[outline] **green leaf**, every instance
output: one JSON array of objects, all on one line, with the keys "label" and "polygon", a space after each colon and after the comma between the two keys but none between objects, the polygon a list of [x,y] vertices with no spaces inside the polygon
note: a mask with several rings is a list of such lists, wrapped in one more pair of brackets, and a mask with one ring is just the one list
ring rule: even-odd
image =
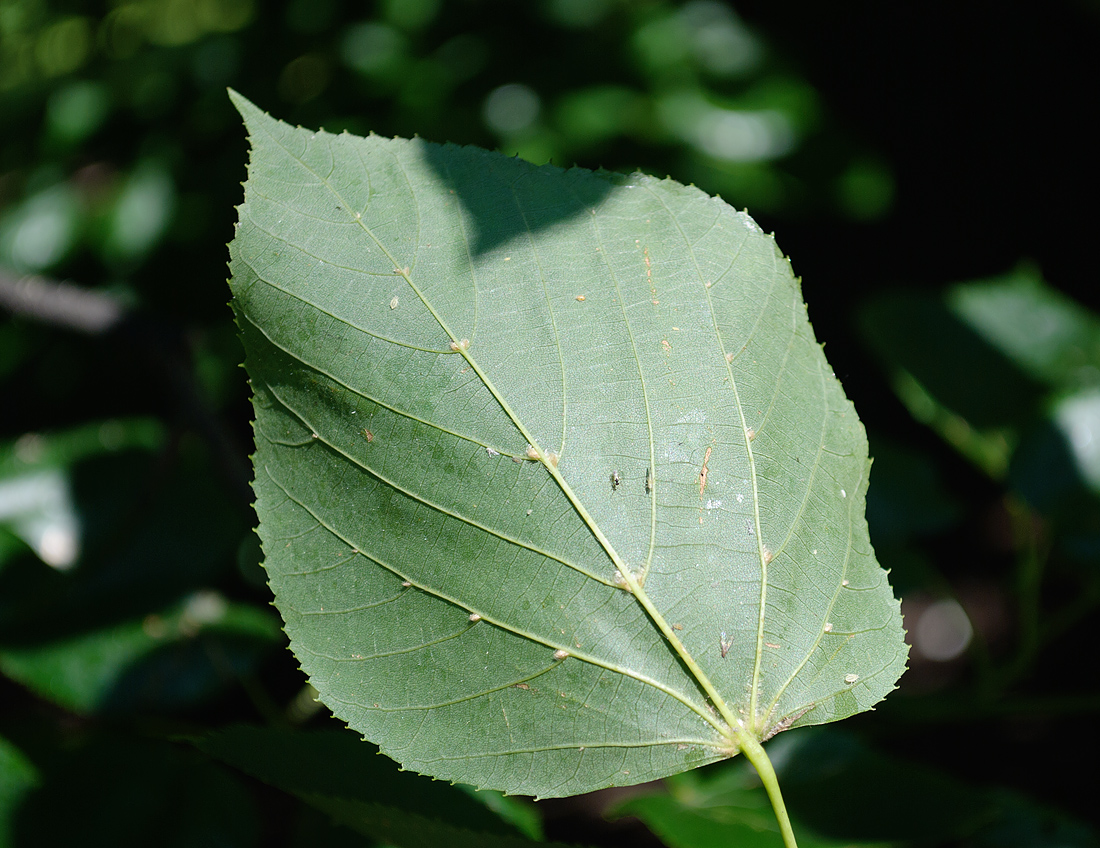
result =
[{"label": "green leaf", "polygon": [[6,848],[14,844],[13,835],[15,817],[23,799],[40,781],[40,777],[34,765],[21,750],[5,738],[0,735],[0,848]]},{"label": "green leaf", "polygon": [[[631,815],[637,817],[670,848],[779,848],[783,841],[769,808],[768,797],[748,762],[732,761],[705,769],[683,773],[653,786],[655,791],[629,798],[608,813],[613,817]],[[779,750],[774,753],[784,784],[798,777],[803,758],[800,753],[819,731],[809,730],[783,737],[776,745]],[[825,838],[810,831],[800,819],[798,809],[791,805],[789,810],[797,831],[799,848],[856,848],[857,844],[866,848],[882,848],[882,844]],[[836,815],[844,821],[853,817],[853,805],[833,798]],[[864,786],[849,782],[844,785],[850,797],[863,797]],[[836,779],[830,774],[830,780],[821,782],[823,794],[828,794]],[[828,772],[831,761],[818,769]]]},{"label": "green leaf", "polygon": [[770,235],[725,203],[667,179],[540,167],[474,148],[313,132],[277,122],[234,94],[249,131],[253,153],[231,254],[232,290],[254,394],[257,509],[269,578],[294,651],[324,703],[410,770],[512,793],[558,796],[650,780],[724,758],[787,727],[834,721],[869,708],[892,690],[906,659],[898,605],[872,552],[863,515],[868,464],[864,431],[811,332],[798,283]]},{"label": "green leaf", "polygon": [[37,786],[25,795],[13,821],[13,845],[108,845],[126,848],[154,845],[174,848],[193,846],[231,846],[245,848],[268,843],[261,842],[260,818],[253,799],[245,785],[219,765],[209,762],[196,751],[153,740],[107,732],[93,732],[86,730],[59,751],[51,752]]},{"label": "green leaf", "polygon": [[[195,743],[202,751],[298,797],[345,826],[384,843],[399,846],[445,845],[464,846],[529,846],[540,840],[540,824],[531,810],[519,811],[521,802],[485,792],[476,793],[399,771],[394,763],[346,732],[289,731],[254,727],[236,727],[208,735]],[[506,807],[505,817],[497,812]]]},{"label": "green leaf", "polygon": [[174,709],[211,698],[223,688],[228,673],[243,674],[255,669],[281,637],[271,612],[241,603],[228,601],[215,591],[196,592],[174,608],[43,644],[8,647],[0,643],[0,672],[36,692],[39,696],[76,712],[127,713],[149,708]]}]

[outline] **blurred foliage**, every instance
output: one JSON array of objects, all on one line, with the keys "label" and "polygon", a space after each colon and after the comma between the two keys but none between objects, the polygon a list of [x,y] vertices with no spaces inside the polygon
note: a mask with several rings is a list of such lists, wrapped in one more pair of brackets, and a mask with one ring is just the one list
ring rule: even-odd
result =
[{"label": "blurred foliage", "polygon": [[[389,830],[376,824],[402,807],[381,784],[336,802],[322,785],[291,784],[269,768],[277,739],[301,763],[329,750],[304,731],[327,721],[286,651],[260,570],[246,485],[247,393],[223,280],[247,147],[226,86],[294,123],[494,147],[532,160],[668,174],[749,209],[796,259],[818,335],[868,427],[875,461],[867,509],[873,538],[900,594],[915,651],[900,690],[848,734],[790,732],[769,743],[807,844],[1096,845],[1094,801],[1086,774],[1100,752],[1100,692],[1090,658],[1100,591],[1100,303],[1091,256],[1097,159],[1080,121],[1100,96],[1100,74],[1092,60],[1100,19],[1094,3],[1004,4],[995,13],[965,4],[823,4],[649,0],[381,0],[377,2],[216,0],[2,0],[0,7],[0,426],[0,844],[369,844],[370,835],[412,844],[454,826],[538,838],[522,817],[542,819],[548,838],[589,844],[702,845],[774,843],[757,815],[760,789],[740,762],[683,775],[620,809],[637,818],[605,822],[600,796],[508,809],[483,792],[435,803],[431,783],[407,776],[411,806],[431,814]],[[205,734],[238,722],[266,726],[269,738]],[[71,280],[76,290],[25,286],[24,274]],[[860,831],[840,831],[855,809],[870,811]]]}]

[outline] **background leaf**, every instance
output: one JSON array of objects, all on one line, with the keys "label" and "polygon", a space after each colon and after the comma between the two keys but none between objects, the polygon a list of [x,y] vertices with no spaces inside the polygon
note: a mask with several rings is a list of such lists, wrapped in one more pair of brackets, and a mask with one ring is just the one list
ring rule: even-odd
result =
[{"label": "background leaf", "polygon": [[770,236],[722,202],[668,180],[534,166],[473,148],[318,133],[278,123],[236,95],[254,149],[232,257],[234,299],[255,395],[257,504],[270,579],[297,656],[328,706],[410,769],[509,792],[554,796],[654,779],[733,754],[738,727],[759,739],[791,726],[836,720],[870,707],[892,689],[906,662],[898,606],[869,546],[863,512],[868,467],[864,432],[812,335],[797,282]]},{"label": "background leaf", "polygon": [[392,846],[475,845],[528,846],[542,841],[540,828],[529,803],[488,792],[475,792],[438,782],[427,782],[412,773],[400,771],[394,762],[348,733],[332,731],[308,732],[252,727],[235,727],[203,737],[195,743],[200,750],[271,785],[295,795],[344,826]]}]

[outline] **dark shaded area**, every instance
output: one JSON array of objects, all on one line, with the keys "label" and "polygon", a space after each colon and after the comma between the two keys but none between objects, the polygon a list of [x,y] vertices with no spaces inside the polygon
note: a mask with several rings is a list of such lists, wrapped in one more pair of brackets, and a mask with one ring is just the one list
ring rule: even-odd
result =
[{"label": "dark shaded area", "polygon": [[[160,743],[105,733],[55,757],[46,782],[28,794],[13,827],[16,844],[57,845],[86,842],[89,834],[110,834],[111,843],[120,846],[145,846],[152,844],[171,846],[221,845],[243,846],[260,845],[256,808],[245,787],[223,769],[187,750]],[[56,805],[58,797],[67,799],[63,815]]]},{"label": "dark shaded area", "polygon": [[460,156],[446,155],[446,148],[426,144],[423,148],[426,160],[445,183],[450,185],[476,226],[473,241],[474,256],[486,253],[518,236],[536,232],[583,213],[607,194],[613,184],[609,180],[596,178],[578,180],[578,187],[589,189],[584,197],[566,197],[556,206],[538,204],[539,217],[519,216],[508,220],[517,226],[511,231],[501,228],[500,208],[517,206],[531,190],[525,183],[529,180],[538,181],[538,171],[522,160],[502,163],[486,155],[483,150],[469,147],[462,149]]}]

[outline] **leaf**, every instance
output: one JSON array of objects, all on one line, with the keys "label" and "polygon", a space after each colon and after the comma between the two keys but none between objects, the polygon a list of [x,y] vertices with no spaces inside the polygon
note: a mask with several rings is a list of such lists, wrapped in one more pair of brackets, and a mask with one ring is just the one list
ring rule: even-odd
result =
[{"label": "leaf", "polygon": [[192,846],[262,846],[259,814],[248,788],[224,768],[205,759],[198,752],[159,741],[88,728],[60,749],[45,754],[48,764],[36,786],[25,795],[14,817],[12,845],[108,845],[126,848],[154,845],[176,848]]},{"label": "leaf", "polygon": [[0,735],[0,848],[6,848],[13,844],[13,827],[16,814],[23,799],[40,781],[39,773],[29,758],[16,746]]},{"label": "leaf", "polygon": [[[529,846],[542,843],[538,824],[527,804],[521,811],[521,802],[486,793],[468,793],[462,789],[399,771],[393,761],[372,755],[375,751],[345,732],[290,731],[243,726],[216,732],[195,741],[196,746],[206,753],[299,798],[344,825],[385,844],[413,848],[424,845],[473,846]],[[489,807],[501,808],[508,820]]]},{"label": "leaf", "polygon": [[42,644],[9,647],[0,643],[0,672],[37,693],[40,697],[77,713],[131,714],[143,710],[177,710],[182,706],[205,701],[222,692],[230,674],[241,676],[251,673],[282,638],[270,612],[251,605],[229,601],[209,590],[195,593],[173,608]]},{"label": "leaf", "polygon": [[769,235],[721,201],[669,180],[536,166],[478,149],[313,132],[279,123],[236,94],[253,150],[231,258],[233,300],[254,391],[257,507],[269,578],[295,654],[328,707],[410,770],[512,793],[559,796],[650,780],[727,757],[787,727],[834,721],[870,707],[891,691],[906,662],[899,609],[871,548],[863,515],[868,464],[864,432],[810,330],[798,283]]}]

